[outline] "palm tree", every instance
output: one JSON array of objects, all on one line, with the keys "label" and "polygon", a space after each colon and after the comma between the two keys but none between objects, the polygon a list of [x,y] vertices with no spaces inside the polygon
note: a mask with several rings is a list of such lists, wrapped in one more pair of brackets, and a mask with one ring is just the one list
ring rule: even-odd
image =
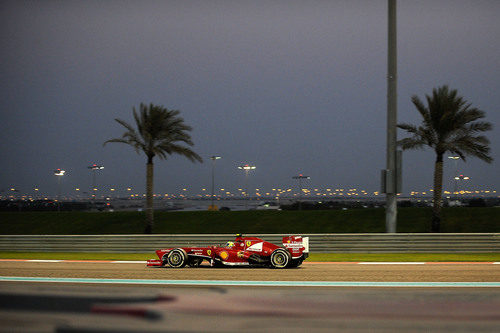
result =
[{"label": "palm tree", "polygon": [[433,90],[432,96],[426,95],[427,106],[415,95],[411,98],[413,103],[423,119],[420,126],[403,123],[397,126],[413,135],[397,142],[404,149],[418,149],[427,146],[433,149],[436,155],[434,174],[433,210],[432,219],[432,232],[439,232],[441,219],[443,170],[443,157],[446,152],[458,155],[465,161],[467,155],[473,156],[490,163],[493,159],[489,154],[489,140],[479,133],[493,129],[491,123],[477,120],[485,118],[485,112],[473,107],[462,97],[458,95],[457,90],[451,90],[445,85]]},{"label": "palm tree", "polygon": [[156,155],[161,159],[166,159],[168,155],[177,154],[184,156],[193,162],[197,161],[202,162],[202,158],[188,147],[194,145],[188,132],[193,129],[184,123],[183,118],[179,117],[180,111],[176,110],[169,110],[161,106],[150,104],[149,106],[140,103],[140,115],[133,107],[133,114],[136,124],[137,130],[123,120],[114,119],[127,130],[120,138],[107,140],[104,145],[111,142],[125,143],[135,148],[137,153],[144,152],[147,158],[146,181],[146,224],[145,233],[152,233],[154,223],[153,204],[153,159]]}]

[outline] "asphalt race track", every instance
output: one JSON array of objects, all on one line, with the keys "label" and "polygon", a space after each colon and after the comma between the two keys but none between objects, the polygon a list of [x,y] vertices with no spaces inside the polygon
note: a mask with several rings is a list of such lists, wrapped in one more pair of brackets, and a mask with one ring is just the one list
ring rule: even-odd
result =
[{"label": "asphalt race track", "polygon": [[0,261],[0,276],[46,277],[55,278],[87,278],[110,279],[158,279],[181,280],[235,280],[258,281],[373,281],[396,282],[437,282],[441,281],[454,282],[500,282],[500,265],[488,263],[449,263],[416,265],[410,264],[380,264],[318,263],[304,263],[299,269],[287,269],[281,270],[262,268],[214,268],[208,267],[175,269],[169,268],[149,268],[143,263],[112,263],[108,262],[70,261],[57,262],[45,261]]},{"label": "asphalt race track", "polygon": [[[449,264],[375,264],[305,263],[301,268],[284,270],[235,268],[221,269],[207,267],[178,269],[148,268],[142,263],[66,262],[36,262],[0,261],[0,277],[51,278],[44,283],[0,281],[0,332],[251,332],[259,331],[300,332],[308,331],[329,332],[335,331],[350,332],[381,331],[386,332],[441,332],[500,331],[500,265],[471,263]],[[191,286],[116,284],[112,280],[134,280],[273,281],[301,281],[305,284],[316,281],[337,281],[367,283],[376,282],[388,283],[386,287],[312,287],[300,287]],[[106,284],[84,283],[59,283],[64,279],[97,279]],[[444,282],[472,283],[472,287],[459,288],[438,286]],[[397,283],[416,283],[431,283],[423,287],[395,287]],[[488,287],[488,283],[494,283],[494,287]]]}]

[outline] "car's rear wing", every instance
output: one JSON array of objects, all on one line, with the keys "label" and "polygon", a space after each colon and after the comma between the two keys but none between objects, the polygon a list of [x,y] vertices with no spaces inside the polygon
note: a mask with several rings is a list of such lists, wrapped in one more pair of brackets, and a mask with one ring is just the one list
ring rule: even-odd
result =
[{"label": "car's rear wing", "polygon": [[289,250],[292,254],[294,257],[296,254],[309,253],[309,237],[295,236],[285,236],[287,237],[283,237],[283,246]]}]

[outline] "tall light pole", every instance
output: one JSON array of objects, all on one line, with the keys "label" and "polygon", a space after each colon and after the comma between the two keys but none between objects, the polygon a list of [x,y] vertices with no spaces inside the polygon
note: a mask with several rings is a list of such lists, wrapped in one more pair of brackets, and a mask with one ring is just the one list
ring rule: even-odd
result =
[{"label": "tall light pole", "polygon": [[209,208],[209,210],[217,210],[217,209],[214,205],[214,193],[215,175],[215,164],[216,160],[223,158],[220,156],[214,156],[216,155],[210,157],[210,158],[212,161],[212,172],[211,195],[211,204]]},{"label": "tall light pole", "polygon": [[387,86],[387,148],[386,169],[383,177],[385,184],[382,184],[386,194],[386,232],[391,233],[396,233],[397,209],[397,203],[398,181],[397,173],[401,171],[397,167],[397,109],[397,36],[396,13],[396,0],[388,0],[388,63]]},{"label": "tall light pole", "polygon": [[57,208],[59,212],[60,210],[60,203],[61,187],[60,183],[62,176],[66,175],[65,174],[65,170],[60,169],[56,169],[55,171],[54,169],[54,174],[57,178],[58,185],[57,204]]},{"label": "tall light pole", "polygon": [[296,179],[299,181],[299,191],[300,189],[299,198],[299,202],[298,209],[301,210],[302,198],[303,191],[302,184],[302,180],[305,179],[310,179],[310,177],[309,176],[305,176],[301,174],[297,175],[299,176],[294,176],[291,178]]},{"label": "tall light pole", "polygon": [[456,195],[457,193],[456,194],[458,187],[458,159],[460,159],[460,157],[458,156],[448,156],[448,158],[454,160],[455,162],[455,173],[453,179],[454,177],[454,189],[453,194]]},{"label": "tall light pole", "polygon": [[[256,166],[252,166],[248,164],[243,165],[239,166],[238,165],[238,169],[246,171],[245,172],[245,185],[246,189],[245,196],[248,197],[248,175],[250,170],[252,170],[256,169]],[[245,200],[245,209],[249,208],[248,207],[248,200]]]},{"label": "tall light pole", "polygon": [[103,167],[105,166],[94,164],[90,166],[88,166],[88,169],[92,170],[92,190],[91,188],[92,197],[94,200],[95,202],[96,181],[96,173],[95,175],[96,170],[101,170],[105,168]]}]

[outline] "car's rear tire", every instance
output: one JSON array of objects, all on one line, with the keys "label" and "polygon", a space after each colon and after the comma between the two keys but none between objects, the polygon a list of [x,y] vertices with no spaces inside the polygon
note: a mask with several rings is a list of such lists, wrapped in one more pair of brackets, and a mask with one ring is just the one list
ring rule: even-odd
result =
[{"label": "car's rear tire", "polygon": [[166,259],[166,262],[170,267],[175,268],[180,268],[184,267],[187,263],[188,256],[187,255],[186,251],[180,248],[178,248],[169,252]]},{"label": "car's rear tire", "polygon": [[286,268],[289,264],[291,260],[291,256],[289,252],[285,249],[281,248],[279,248],[274,251],[273,252],[270,257],[270,264],[272,268],[280,268],[278,269]]}]

